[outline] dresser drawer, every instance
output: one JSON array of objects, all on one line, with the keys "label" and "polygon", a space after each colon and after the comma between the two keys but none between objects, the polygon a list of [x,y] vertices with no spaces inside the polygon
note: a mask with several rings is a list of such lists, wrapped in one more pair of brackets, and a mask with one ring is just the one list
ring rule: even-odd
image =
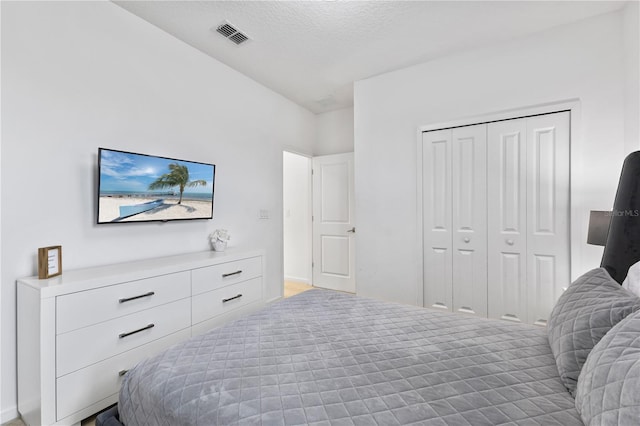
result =
[{"label": "dresser drawer", "polygon": [[190,272],[186,271],[110,286],[56,297],[56,332],[60,334],[146,309],[190,296]]},{"label": "dresser drawer", "polygon": [[145,310],[63,334],[57,335],[56,356],[56,376],[59,377],[97,362],[142,345],[191,326],[191,300],[187,298],[174,302]]},{"label": "dresser drawer", "polygon": [[192,270],[192,294],[198,294],[213,290],[235,283],[257,277],[262,275],[262,266],[261,257],[254,257],[225,263],[207,267]]},{"label": "dresser drawer", "polygon": [[176,343],[190,338],[190,330],[186,329],[126,352],[70,374],[61,377],[56,380],[57,392],[57,422],[88,406],[118,393],[122,380],[120,373],[130,369],[143,359],[147,358]]},{"label": "dresser drawer", "polygon": [[250,280],[230,285],[222,288],[197,295],[192,298],[192,323],[195,324],[240,307],[259,300],[262,298],[262,278],[258,277]]}]

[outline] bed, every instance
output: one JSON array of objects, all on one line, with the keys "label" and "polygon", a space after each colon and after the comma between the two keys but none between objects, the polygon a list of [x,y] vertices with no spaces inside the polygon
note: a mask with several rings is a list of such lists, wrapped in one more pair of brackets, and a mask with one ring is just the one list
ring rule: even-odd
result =
[{"label": "bed", "polygon": [[528,418],[535,424],[581,425],[573,400],[560,381],[544,330],[503,321],[479,321],[475,318],[382,302],[324,290],[312,290],[273,305],[261,312],[189,341],[141,364],[125,378],[120,397],[120,414],[125,424],[193,425],[198,424],[313,424],[327,421],[337,424],[407,424],[422,421],[438,424],[495,424]]},{"label": "bed", "polygon": [[[336,424],[384,424],[485,425],[510,424],[547,425],[583,425],[573,396],[566,388],[546,329],[498,320],[488,320],[379,301],[326,290],[312,290],[274,304],[257,313],[185,342],[143,362],[127,373],[121,390],[118,408],[121,423],[127,425]],[[598,268],[585,276],[575,289],[587,287],[597,305],[584,324],[603,322],[597,315],[623,318],[640,309],[640,298],[632,295],[611,280],[604,269]],[[567,299],[563,315],[574,317],[573,301]],[[570,341],[579,333],[576,326],[569,334]],[[566,341],[561,344],[560,359],[565,353]],[[577,291],[580,301],[585,302],[584,291]],[[559,333],[559,339],[567,339],[565,330]],[[620,297],[607,297],[620,289]]]},{"label": "bed", "polygon": [[608,256],[607,263],[584,274],[561,295],[545,328],[497,320],[490,320],[374,300],[328,290],[312,290],[275,303],[254,314],[177,345],[136,365],[124,378],[117,407],[98,417],[98,426],[122,425],[129,426],[160,425],[376,425],[412,424],[429,425],[640,425],[640,298],[615,281],[607,270],[627,270],[632,262],[625,257],[625,265],[609,265],[620,258]]}]

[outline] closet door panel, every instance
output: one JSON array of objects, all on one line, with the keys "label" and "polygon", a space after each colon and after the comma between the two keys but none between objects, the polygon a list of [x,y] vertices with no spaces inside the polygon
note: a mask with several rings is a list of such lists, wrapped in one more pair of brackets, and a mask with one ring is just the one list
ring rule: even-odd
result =
[{"label": "closet door panel", "polygon": [[452,210],[451,181],[452,175],[451,164],[452,156],[451,130],[423,132],[423,228],[424,306],[452,311]]},{"label": "closet door panel", "polygon": [[488,124],[487,149],[488,186],[487,197],[489,209],[488,220],[488,317],[521,322],[527,321],[526,278],[526,249],[527,217],[526,212],[527,192],[526,179],[527,174],[526,163],[526,119],[517,119]]},{"label": "closet door panel", "polygon": [[[493,308],[494,313],[493,317],[511,321],[522,322],[525,316],[521,313],[523,308],[522,304],[526,297],[524,285],[516,285],[521,282],[526,275],[524,270],[522,269],[525,264],[525,256],[518,253],[501,252],[499,262],[496,269],[501,273],[499,279],[493,283],[492,296],[497,294],[500,298],[491,300],[496,303],[500,302],[503,306],[497,306],[490,303],[489,308]],[[514,309],[508,308],[515,306],[519,309]]]},{"label": "closet door panel", "polygon": [[528,170],[527,197],[528,222],[527,227],[527,271],[529,311],[528,322],[543,325],[562,290],[570,281],[569,259],[570,255],[569,232],[569,174],[570,118],[569,111],[527,118],[527,166]]},{"label": "closet door panel", "polygon": [[453,311],[487,317],[487,203],[486,124],[456,128],[452,130],[452,203],[453,214],[452,219],[453,241]]}]

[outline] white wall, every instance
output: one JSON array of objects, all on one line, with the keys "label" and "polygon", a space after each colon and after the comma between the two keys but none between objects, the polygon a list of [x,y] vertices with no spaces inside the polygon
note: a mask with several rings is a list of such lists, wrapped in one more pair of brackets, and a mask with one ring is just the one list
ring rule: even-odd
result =
[{"label": "white wall", "polygon": [[286,280],[311,284],[311,184],[310,180],[311,158],[284,151],[283,156],[284,168],[283,172],[284,230],[284,276]]},{"label": "white wall", "polygon": [[[1,191],[2,185],[1,170],[0,173],[0,279],[1,281],[2,273],[2,220],[1,222],[2,214],[2,202]],[[3,383],[2,377],[2,363],[4,350],[2,350],[2,316],[0,313],[0,383]],[[2,111],[1,104],[2,106],[1,97],[2,89],[0,84],[0,166],[2,163],[2,154],[1,156],[2,148]],[[3,415],[4,411],[2,403],[2,387],[0,384],[0,422],[3,422]],[[0,4],[0,46],[2,46],[2,8]],[[2,80],[2,55],[0,55],[0,83]],[[2,305],[2,286],[0,281],[0,308]]]},{"label": "white wall", "polygon": [[623,24],[624,66],[625,73],[624,77],[625,87],[625,142],[626,152],[632,152],[640,149],[640,78],[637,77],[640,75],[640,4],[637,0],[628,2],[623,11]]},{"label": "white wall", "polygon": [[[293,147],[299,152],[312,153],[315,131],[315,115],[300,107],[109,2],[2,2],[2,219],[1,270],[2,422],[16,414],[15,279],[36,273],[36,248],[61,243],[63,250],[63,270],[208,249],[207,234],[221,226],[232,232],[232,246],[256,246],[267,250],[266,298],[278,297],[282,290],[282,147]],[[97,147],[101,146],[217,164],[214,219],[209,221],[108,225],[95,226]],[[271,220],[258,220],[259,209],[269,209]]]},{"label": "white wall", "polygon": [[578,98],[581,106],[580,132],[572,137],[572,201],[575,212],[572,219],[577,225],[575,263],[571,265],[574,276],[599,264],[603,248],[585,245],[589,210],[605,210],[611,208],[623,159],[625,155],[625,92],[629,83],[624,83],[622,13],[616,12],[514,41],[434,61],[355,83],[355,136],[357,241],[356,246],[358,294],[413,304],[418,303],[418,244],[416,207],[417,129],[421,126],[506,110]]},{"label": "white wall", "polygon": [[354,148],[354,109],[352,107],[328,112],[317,115],[317,119],[316,140],[314,146],[314,155],[318,156],[335,154],[353,152]]}]

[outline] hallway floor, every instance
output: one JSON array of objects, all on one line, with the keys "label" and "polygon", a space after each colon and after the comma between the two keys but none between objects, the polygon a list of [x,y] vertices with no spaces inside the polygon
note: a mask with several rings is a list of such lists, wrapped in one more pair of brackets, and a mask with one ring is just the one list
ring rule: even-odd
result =
[{"label": "hallway floor", "polygon": [[290,297],[303,292],[309,290],[313,288],[313,286],[306,284],[297,282],[285,281],[284,284],[284,298]]}]

